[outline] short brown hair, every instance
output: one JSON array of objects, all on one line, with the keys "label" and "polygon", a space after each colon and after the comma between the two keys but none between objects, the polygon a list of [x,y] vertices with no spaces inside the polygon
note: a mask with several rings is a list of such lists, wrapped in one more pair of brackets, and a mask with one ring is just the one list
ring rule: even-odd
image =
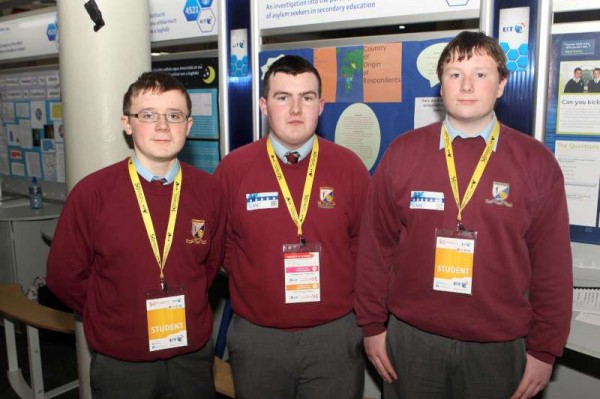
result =
[{"label": "short brown hair", "polygon": [[173,90],[176,90],[182,93],[186,97],[187,113],[191,112],[191,99],[187,90],[183,84],[178,79],[167,73],[163,72],[145,72],[140,75],[136,81],[130,85],[123,98],[123,115],[129,115],[132,101],[134,97],[144,92],[162,93]]},{"label": "short brown hair", "polygon": [[501,80],[508,78],[509,72],[506,63],[506,57],[502,49],[497,42],[497,41],[481,32],[463,31],[448,43],[440,55],[437,66],[437,76],[441,82],[444,66],[454,60],[461,61],[465,59],[469,59],[476,54],[486,54],[496,61],[497,67]]}]

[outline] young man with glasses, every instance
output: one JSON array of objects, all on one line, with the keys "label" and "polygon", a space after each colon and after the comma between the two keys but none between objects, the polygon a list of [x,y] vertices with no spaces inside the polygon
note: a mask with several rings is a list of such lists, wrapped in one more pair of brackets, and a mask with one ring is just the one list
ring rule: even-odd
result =
[{"label": "young man with glasses", "polygon": [[190,96],[178,80],[165,73],[148,72],[141,75],[124,94],[122,124],[126,134],[133,138],[134,156],[89,175],[75,186],[68,197],[56,229],[48,260],[47,282],[51,290],[67,305],[82,315],[86,337],[93,352],[90,373],[93,398],[215,398],[212,373],[213,347],[211,340],[212,316],[206,292],[222,263],[224,227],[221,194],[212,176],[178,160],[177,155],[182,148],[192,125]]}]

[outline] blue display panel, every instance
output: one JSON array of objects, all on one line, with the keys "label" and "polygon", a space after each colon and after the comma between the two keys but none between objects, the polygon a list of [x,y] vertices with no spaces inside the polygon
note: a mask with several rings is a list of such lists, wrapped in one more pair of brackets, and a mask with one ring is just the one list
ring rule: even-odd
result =
[{"label": "blue display panel", "polygon": [[[600,244],[600,32],[553,34],[551,55],[546,132],[546,144],[554,152],[563,171],[568,202],[572,241]],[[595,78],[593,69],[597,69]]]},{"label": "blue display panel", "polygon": [[440,85],[436,73],[437,61],[442,50],[451,37],[427,40],[324,48],[314,48],[268,51],[261,52],[259,58],[261,71],[265,71],[272,62],[284,54],[296,54],[308,59],[317,67],[322,79],[322,95],[326,103],[317,128],[319,135],[351,149],[360,157],[368,168],[373,172],[385,150],[394,138],[407,131],[443,119],[445,114],[439,92]]},{"label": "blue display panel", "polygon": [[179,155],[180,159],[210,173],[213,172],[220,159],[220,136],[218,98],[218,83],[219,79],[218,60],[215,56],[205,58],[189,58],[177,60],[159,61],[153,62],[152,69],[158,71],[167,72],[179,79],[187,89],[192,102],[191,116],[193,120],[193,124],[183,149]]},{"label": "blue display panel", "polygon": [[181,160],[209,173],[213,173],[219,162],[220,158],[219,145],[219,141],[195,140],[187,140],[185,145],[178,157]]}]

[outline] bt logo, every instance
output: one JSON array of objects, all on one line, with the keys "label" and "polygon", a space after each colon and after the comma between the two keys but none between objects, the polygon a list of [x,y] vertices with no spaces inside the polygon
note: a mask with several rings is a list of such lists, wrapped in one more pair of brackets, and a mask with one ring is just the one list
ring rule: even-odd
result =
[{"label": "bt logo", "polygon": [[525,23],[521,22],[513,26],[510,26],[502,27],[502,31],[505,32],[514,32],[519,34],[524,32],[526,27]]}]

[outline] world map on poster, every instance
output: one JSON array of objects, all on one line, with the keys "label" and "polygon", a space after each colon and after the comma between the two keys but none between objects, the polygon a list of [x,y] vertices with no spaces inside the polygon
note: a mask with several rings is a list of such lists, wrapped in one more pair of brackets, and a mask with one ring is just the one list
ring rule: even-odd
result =
[{"label": "world map on poster", "polygon": [[351,103],[363,101],[363,46],[355,47],[338,47],[336,56],[338,68],[337,80],[338,78],[336,98],[340,102],[349,102]]},{"label": "world map on poster", "polygon": [[[395,103],[402,102],[402,43],[386,43],[374,45],[317,48],[308,50],[287,51],[288,54],[294,54],[303,56],[313,62],[321,77],[322,98],[328,103],[354,103],[358,102],[375,103]],[[261,80],[272,63],[281,57],[283,53],[271,51],[272,52],[263,52],[261,66]]]}]

